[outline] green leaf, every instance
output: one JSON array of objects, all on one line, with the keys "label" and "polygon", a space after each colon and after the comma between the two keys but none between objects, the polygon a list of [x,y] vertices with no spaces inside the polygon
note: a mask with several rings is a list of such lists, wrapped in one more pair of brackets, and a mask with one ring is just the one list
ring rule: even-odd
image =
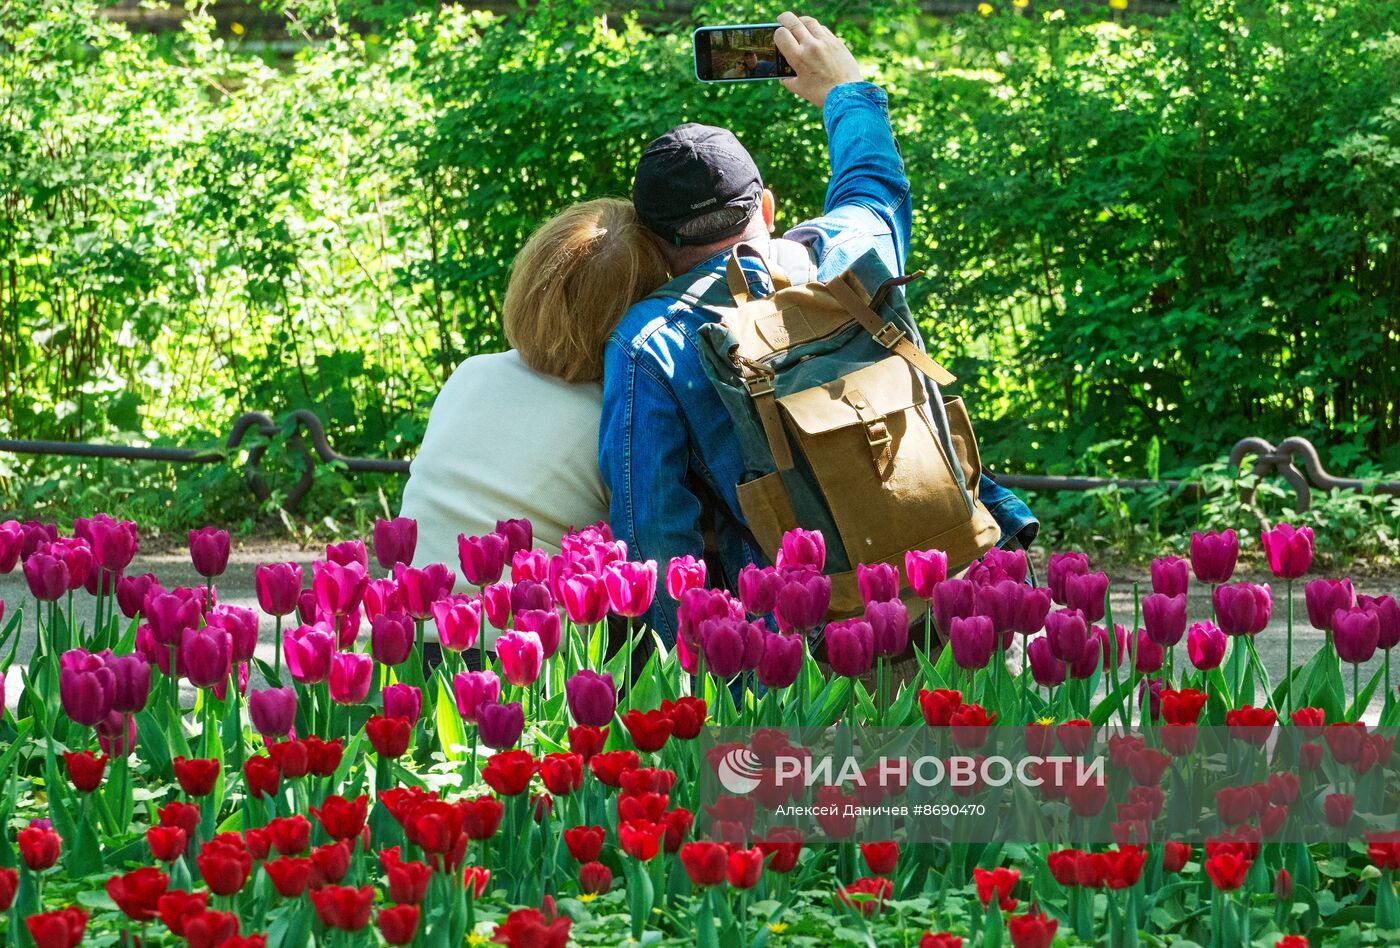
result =
[{"label": "green leaf", "polygon": [[455,703],[455,697],[446,689],[439,689],[435,707],[434,717],[441,748],[448,759],[454,762],[465,761],[469,755],[468,744],[461,718]]}]

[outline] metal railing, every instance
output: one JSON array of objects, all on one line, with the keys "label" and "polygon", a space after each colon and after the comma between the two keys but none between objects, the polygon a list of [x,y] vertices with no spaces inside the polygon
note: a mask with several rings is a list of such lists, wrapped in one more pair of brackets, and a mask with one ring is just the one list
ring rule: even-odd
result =
[{"label": "metal railing", "polygon": [[[286,510],[295,510],[313,486],[316,463],[334,463],[351,472],[408,474],[408,460],[348,456],[335,451],[318,416],[305,409],[288,413],[278,422],[262,412],[247,412],[236,418],[222,449],[190,449],[33,440],[0,439],[0,452],[197,464],[224,463],[234,456],[251,432],[267,439],[283,436],[286,448],[300,466],[300,474],[281,503]],[[1253,457],[1252,471],[1257,477],[1280,476],[1295,492],[1294,510],[1303,511],[1311,507],[1313,490],[1349,489],[1400,496],[1400,480],[1375,483],[1332,475],[1323,467],[1316,447],[1303,437],[1290,437],[1276,445],[1258,436],[1239,440],[1230,451],[1229,464],[1236,470]],[[1200,484],[1174,480],[999,474],[996,481],[1008,487],[1032,491],[1163,490],[1187,497],[1200,496]],[[250,490],[259,501],[266,501],[272,494],[261,467],[269,445],[266,439],[249,447],[243,470]],[[1254,507],[1256,487],[1249,485],[1243,489],[1242,500]]]}]

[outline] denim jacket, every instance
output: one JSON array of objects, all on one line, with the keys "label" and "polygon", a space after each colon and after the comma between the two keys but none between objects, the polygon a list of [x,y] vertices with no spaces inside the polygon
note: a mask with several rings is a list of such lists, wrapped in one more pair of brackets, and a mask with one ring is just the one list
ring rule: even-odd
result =
[{"label": "denim jacket", "polygon": [[[747,539],[736,491],[745,469],[727,410],[706,376],[700,356],[699,328],[712,317],[680,300],[646,299],[631,307],[605,345],[603,409],[599,448],[599,466],[611,491],[610,521],[614,536],[626,542],[632,558],[656,560],[663,571],[671,557],[703,554],[705,527],[714,531],[723,576],[712,576],[710,584],[734,588],[743,565],[767,560]],[[795,226],[783,237],[810,246],[818,263],[817,280],[830,280],[873,249],[893,273],[902,273],[911,231],[910,189],[888,119],[886,93],[868,82],[839,85],[827,96],[824,113],[832,172],[822,216]],[[980,485],[980,497],[1000,525],[1003,544],[1038,525],[1030,510],[1017,496],[984,476]],[[675,642],[675,602],[660,589],[647,621],[669,648]],[[757,262],[742,260],[752,290],[761,295],[773,292],[766,273]],[[727,249],[698,265],[694,272],[723,272]]]}]

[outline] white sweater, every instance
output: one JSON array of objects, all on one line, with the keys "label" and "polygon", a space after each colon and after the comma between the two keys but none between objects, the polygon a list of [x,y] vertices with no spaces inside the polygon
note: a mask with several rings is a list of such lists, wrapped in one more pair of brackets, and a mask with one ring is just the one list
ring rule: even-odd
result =
[{"label": "white sweater", "polygon": [[[533,371],[512,351],[471,357],[458,366],[436,399],[403,496],[401,515],[418,520],[418,542],[413,562],[418,567],[441,561],[458,573],[457,591],[476,592],[460,576],[457,535],[478,536],[494,529],[498,520],[527,517],[534,526],[535,547],[554,553],[560,552],[559,539],[569,529],[608,519],[608,493],[596,463],[602,394],[599,383],[571,384]],[[426,637],[436,638],[429,622]]]}]

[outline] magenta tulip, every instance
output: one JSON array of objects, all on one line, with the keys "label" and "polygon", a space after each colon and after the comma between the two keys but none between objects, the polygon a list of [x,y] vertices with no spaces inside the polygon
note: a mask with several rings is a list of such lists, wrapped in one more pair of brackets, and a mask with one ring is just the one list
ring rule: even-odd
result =
[{"label": "magenta tulip", "polygon": [[502,629],[507,627],[512,613],[511,598],[513,586],[511,582],[504,580],[483,587],[481,595],[482,603],[482,612],[488,622],[493,628]]},{"label": "magenta tulip", "polygon": [[673,558],[669,561],[666,573],[666,591],[672,599],[679,600],[686,591],[705,587],[707,571],[706,563],[689,555]]},{"label": "magenta tulip", "polygon": [[529,519],[519,519],[498,520],[494,532],[505,539],[508,553],[507,560],[512,560],[515,554],[524,551],[529,551],[533,544],[533,525]]},{"label": "magenta tulip", "polygon": [[883,602],[899,598],[900,580],[897,570],[889,564],[878,563],[873,565],[858,564],[856,572],[858,587],[863,603]]},{"label": "magenta tulip", "polygon": [[24,522],[21,526],[21,541],[20,562],[26,561],[41,546],[56,541],[59,535],[56,524],[31,520]]},{"label": "magenta tulip", "polygon": [[92,726],[103,720],[112,709],[115,698],[115,677],[102,658],[83,649],[72,649],[60,655],[59,682],[60,699],[64,710],[71,720],[81,725]]},{"label": "magenta tulip", "polygon": [[529,610],[554,610],[556,602],[546,583],[523,578],[512,586],[510,592],[510,609],[514,614]]},{"label": "magenta tulip", "polygon": [[96,724],[95,728],[100,750],[115,760],[128,756],[134,748],[137,736],[137,729],[135,716],[112,711]]},{"label": "magenta tulip", "polygon": [[765,638],[762,657],[757,667],[757,678],[766,688],[786,688],[794,683],[804,664],[806,655],[805,638],[801,633],[769,633]]},{"label": "magenta tulip", "polygon": [[500,660],[503,673],[507,681],[516,686],[527,686],[536,681],[539,677],[543,661],[543,649],[539,637],[532,632],[508,631],[500,635],[495,641],[495,648]]},{"label": "magenta tulip", "polygon": [[948,565],[946,552],[939,550],[908,551],[905,556],[905,573],[912,589],[916,595],[926,600],[932,600],[935,588],[947,578]]},{"label": "magenta tulip", "polygon": [[514,625],[518,631],[533,633],[539,638],[545,659],[552,658],[557,652],[561,643],[562,625],[559,614],[553,607],[546,609],[527,609],[516,614]]},{"label": "magenta tulip", "polygon": [[1192,534],[1190,546],[1190,558],[1193,571],[1198,581],[1215,584],[1227,582],[1232,576],[1236,566],[1239,550],[1238,536],[1232,528],[1221,532],[1196,532]]},{"label": "magenta tulip", "polygon": [[491,584],[500,580],[507,560],[508,542],[504,535],[489,533],[482,536],[469,536],[459,533],[458,540],[459,560],[463,577],[467,582],[479,587]]},{"label": "magenta tulip", "polygon": [[232,643],[228,632],[218,626],[211,625],[198,629],[186,629],[179,650],[180,666],[190,683],[197,687],[210,687],[227,681],[233,670]]},{"label": "magenta tulip", "polygon": [[798,528],[789,531],[783,535],[774,565],[780,569],[788,568],[803,569],[808,568],[820,571],[824,569],[826,556],[826,546],[824,538],[820,531],[810,531]]},{"label": "magenta tulip", "polygon": [[337,616],[346,615],[358,609],[368,582],[367,568],[356,562],[344,564],[328,562],[314,562],[312,584],[317,608],[326,615]]},{"label": "magenta tulip", "polygon": [[207,625],[221,629],[229,636],[231,648],[232,662],[237,663],[250,661],[254,656],[258,638],[259,624],[256,612],[250,608],[222,604],[211,609],[207,617]]},{"label": "magenta tulip", "polygon": [[342,566],[357,565],[368,571],[368,556],[366,547],[363,541],[359,539],[353,539],[334,543],[327,544],[325,558],[327,562]]},{"label": "magenta tulip", "polygon": [[56,601],[65,595],[69,587],[70,574],[66,561],[60,556],[50,551],[50,547],[46,546],[32,553],[23,563],[22,571],[31,594],[39,601],[48,602]]},{"label": "magenta tulip", "polygon": [[1361,595],[1357,597],[1358,606],[1363,609],[1376,615],[1378,623],[1378,647],[1387,651],[1400,643],[1400,605],[1393,596],[1385,595],[1374,597]]},{"label": "magenta tulip", "polygon": [[755,668],[761,659],[765,632],[761,623],[726,617],[703,620],[699,627],[700,648],[705,660],[707,671],[719,678],[730,678],[742,670]]},{"label": "magenta tulip", "polygon": [[454,692],[461,717],[470,722],[477,722],[477,710],[481,705],[498,702],[500,694],[500,681],[494,672],[487,670],[474,672],[462,672],[455,675],[453,680]]},{"label": "magenta tulip", "polygon": [[655,561],[649,560],[641,563],[625,561],[611,564],[603,571],[604,584],[612,611],[617,615],[634,618],[644,615],[650,608],[655,594],[657,582],[657,565]]},{"label": "magenta tulip", "polygon": [[99,513],[90,518],[76,518],[74,525],[74,535],[87,541],[92,551],[97,566],[111,574],[120,573],[128,567],[138,549],[138,527],[133,521],[119,521],[104,513]]},{"label": "magenta tulip", "polygon": [[151,664],[140,654],[114,655],[105,651],[101,656],[107,668],[112,672],[114,685],[112,710],[126,714],[134,714],[144,709],[148,699],[151,680]]},{"label": "magenta tulip", "polygon": [[1307,574],[1312,562],[1314,553],[1314,534],[1310,527],[1296,529],[1285,523],[1280,523],[1272,529],[1261,531],[1261,542],[1269,568],[1276,577],[1283,579],[1295,579]]},{"label": "magenta tulip", "polygon": [[1157,644],[1166,647],[1175,646],[1185,634],[1187,623],[1187,595],[1183,593],[1170,596],[1160,593],[1153,593],[1141,600],[1141,611],[1147,637]]},{"label": "magenta tulip", "polygon": [[406,613],[403,596],[397,583],[393,578],[383,578],[368,581],[362,601],[363,612],[366,618],[372,620],[377,616],[389,613]]},{"label": "magenta tulip", "polygon": [[822,632],[828,661],[834,674],[854,678],[867,674],[871,669],[874,657],[874,633],[869,623],[859,618],[828,623]]},{"label": "magenta tulip", "polygon": [[1151,583],[1154,593],[1170,597],[1187,595],[1190,572],[1190,565],[1188,561],[1175,556],[1167,556],[1152,560],[1151,565]]},{"label": "magenta tulip", "polygon": [[119,609],[126,618],[133,619],[143,614],[144,602],[149,591],[159,586],[155,575],[149,572],[137,575],[122,576],[117,581],[115,596]]},{"label": "magenta tulip", "polygon": [[0,523],[0,575],[12,572],[19,561],[25,534],[23,528],[19,522],[14,520],[8,520]]},{"label": "magenta tulip", "polygon": [[1352,664],[1360,664],[1370,660],[1375,654],[1379,640],[1379,616],[1374,612],[1359,608],[1346,610],[1338,609],[1333,616],[1333,643],[1339,659]]},{"label": "magenta tulip", "polygon": [[373,675],[373,659],[367,654],[351,652],[337,652],[333,654],[328,681],[330,697],[337,703],[344,705],[358,704],[366,699]]},{"label": "magenta tulip", "polygon": [[969,567],[965,578],[977,584],[995,584],[1010,580],[1024,585],[1029,569],[1029,564],[1024,550],[1006,550],[994,547]]},{"label": "magenta tulip", "polygon": [[1051,612],[1047,615],[1045,625],[1047,644],[1051,654],[1061,661],[1071,663],[1078,661],[1086,648],[1090,637],[1089,627],[1082,613],[1074,609],[1066,608]]},{"label": "magenta tulip", "polygon": [[1068,607],[1080,611],[1088,622],[1095,622],[1103,619],[1106,611],[1106,599],[1109,583],[1108,577],[1102,572],[1090,572],[1082,574],[1070,574],[1065,577],[1065,591]]},{"label": "magenta tulip", "polygon": [[969,581],[961,579],[950,579],[941,583],[935,588],[932,603],[932,611],[938,627],[946,635],[954,619],[970,617],[976,613],[975,604],[976,586]]},{"label": "magenta tulip", "polygon": [[773,611],[783,582],[781,574],[774,567],[761,567],[755,564],[748,564],[739,572],[738,583],[739,598],[748,614],[758,616],[765,615]]},{"label": "magenta tulip", "polygon": [[709,619],[726,617],[741,620],[745,618],[744,607],[724,590],[699,587],[683,591],[677,611],[678,638],[694,652],[699,650],[699,630],[702,623]]},{"label": "magenta tulip", "polygon": [[831,579],[812,568],[782,570],[783,583],[778,593],[775,605],[775,615],[780,629],[785,632],[810,630],[822,622],[830,605],[831,593]]},{"label": "magenta tulip", "polygon": [[1269,586],[1243,582],[1215,586],[1213,593],[1213,603],[1217,624],[1228,635],[1254,635],[1266,628],[1272,614],[1272,601]]},{"label": "magenta tulip", "polygon": [[423,700],[422,691],[418,687],[404,683],[398,683],[383,688],[383,712],[385,716],[404,718],[415,723],[421,716]]},{"label": "magenta tulip", "polygon": [[1210,670],[1219,667],[1225,655],[1227,640],[1226,634],[1213,623],[1208,621],[1192,625],[1187,634],[1187,642],[1188,654],[1194,666],[1203,671]]},{"label": "magenta tulip", "polygon": [[603,578],[593,573],[580,572],[563,579],[560,588],[562,605],[571,621],[577,625],[593,625],[605,619],[609,606],[609,599],[607,589]]},{"label": "magenta tulip", "polygon": [[909,637],[909,618],[907,609],[903,602],[897,598],[889,601],[872,601],[865,606],[863,617],[872,628],[874,655],[887,657],[896,656],[904,652],[908,645]]},{"label": "magenta tulip", "polygon": [[289,672],[295,680],[303,684],[313,684],[326,681],[330,674],[332,657],[337,643],[335,635],[322,622],[312,625],[304,625],[285,631],[283,637],[283,653]]},{"label": "magenta tulip", "polygon": [[292,687],[257,689],[248,694],[249,716],[254,727],[263,737],[285,739],[294,727],[297,702],[296,692]]},{"label": "magenta tulip", "polygon": [[517,744],[523,731],[524,720],[523,705],[519,702],[503,704],[494,701],[481,704],[476,710],[479,736],[483,744],[496,750],[506,750]]},{"label": "magenta tulip", "polygon": [[195,571],[206,578],[213,578],[221,575],[226,570],[230,553],[230,536],[228,531],[211,527],[190,530],[188,536],[190,555]]},{"label": "magenta tulip", "polygon": [[297,563],[286,562],[257,565],[254,574],[256,594],[260,608],[267,614],[273,616],[285,616],[295,612],[303,578],[302,567]]},{"label": "magenta tulip", "polygon": [[1083,552],[1052,552],[1048,561],[1046,573],[1047,584],[1051,591],[1054,602],[1061,605],[1068,605],[1068,596],[1066,582],[1069,576],[1087,574],[1090,570],[1089,558]]},{"label": "magenta tulip", "polygon": [[984,616],[974,616],[952,619],[949,629],[949,642],[953,652],[954,661],[962,668],[972,670],[984,668],[989,662],[997,644],[997,637],[992,620]]},{"label": "magenta tulip", "polygon": [[415,643],[415,627],[413,619],[405,612],[385,613],[375,616],[371,621],[371,653],[375,661],[387,666],[396,666],[408,660]]},{"label": "magenta tulip", "polygon": [[519,550],[512,555],[511,562],[511,582],[518,584],[525,580],[531,580],[539,582],[547,580],[550,558],[549,554],[542,550]]},{"label": "magenta tulip", "polygon": [[1042,687],[1054,687],[1064,683],[1067,676],[1067,665],[1054,655],[1047,637],[1041,636],[1032,639],[1026,643],[1028,661],[1033,680]]},{"label": "magenta tulip", "polygon": [[454,652],[463,652],[476,644],[481,629],[481,600],[479,596],[453,595],[431,603],[431,611],[441,647]]},{"label": "magenta tulip", "polygon": [[617,706],[617,691],[611,674],[581,670],[567,680],[565,686],[567,703],[570,713],[577,724],[586,726],[601,727],[608,725],[612,719]]},{"label": "magenta tulip", "polygon": [[[1091,634],[1083,651],[1077,660],[1068,663],[1068,670],[1069,676],[1078,680],[1089,679],[1101,666],[1101,661],[1105,654],[1104,648],[1105,642],[1096,634]],[[1093,632],[1098,633],[1097,627]],[[1120,649],[1119,655],[1123,654]]]},{"label": "magenta tulip", "polygon": [[1020,594],[1020,600],[1013,626],[1015,631],[1027,636],[1032,635],[1044,628],[1047,616],[1052,605],[1052,593],[1047,587],[1024,587]]},{"label": "magenta tulip", "polygon": [[168,646],[178,645],[182,640],[186,630],[198,627],[202,621],[202,603],[186,589],[177,589],[167,592],[154,585],[149,591],[144,602],[143,611],[157,643]]},{"label": "magenta tulip", "polygon": [[1104,626],[1094,626],[1091,630],[1091,636],[1098,641],[1100,647],[1099,651],[1102,661],[1102,667],[1106,672],[1109,668],[1111,661],[1116,658],[1115,666],[1122,666],[1127,655],[1128,643],[1128,632],[1122,624],[1113,624],[1114,640],[1110,641],[1108,632]]},{"label": "magenta tulip", "polygon": [[404,611],[417,620],[424,620],[433,614],[433,607],[435,603],[450,594],[455,584],[456,576],[449,567],[441,563],[428,565],[421,569],[399,564],[394,567],[395,579]]},{"label": "magenta tulip", "polygon": [[1322,631],[1331,631],[1333,615],[1339,610],[1348,610],[1354,607],[1357,602],[1355,591],[1349,579],[1318,579],[1307,583],[1305,587],[1305,603],[1310,622],[1313,627]]},{"label": "magenta tulip", "polygon": [[379,519],[374,524],[372,537],[375,557],[380,566],[388,571],[392,569],[398,564],[411,565],[418,541],[418,525],[415,519],[404,517],[397,517],[389,520]]},{"label": "magenta tulip", "polygon": [[1009,646],[1009,637],[1015,628],[1023,599],[1027,587],[1021,582],[1009,578],[998,581],[974,584],[974,613],[990,618],[998,635],[1002,635]]},{"label": "magenta tulip", "polygon": [[1145,629],[1137,630],[1134,660],[1135,670],[1140,673],[1149,674],[1159,671],[1163,666],[1165,658],[1165,650],[1162,644],[1155,641],[1150,637]]}]

